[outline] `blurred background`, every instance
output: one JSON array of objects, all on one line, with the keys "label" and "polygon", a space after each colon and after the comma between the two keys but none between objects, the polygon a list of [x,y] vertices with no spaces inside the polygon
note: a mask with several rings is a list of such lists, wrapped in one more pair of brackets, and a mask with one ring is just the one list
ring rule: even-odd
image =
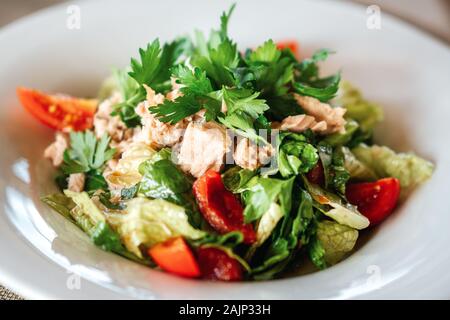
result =
[{"label": "blurred background", "polygon": [[[445,43],[450,44],[450,0],[324,0],[327,1],[339,1],[356,2],[365,6],[377,4],[381,9],[382,14],[386,12],[396,16],[411,24],[417,26]],[[0,0],[0,28],[5,25],[12,22],[17,19],[43,8],[56,4],[67,2],[64,0]],[[5,299],[19,299],[21,298],[0,285],[0,300]],[[84,0],[87,1],[96,1],[94,0]]]},{"label": "blurred background", "polygon": [[[367,6],[375,4],[379,6],[383,12],[387,12],[396,16],[427,31],[431,34],[447,43],[450,43],[450,0],[325,0],[328,1],[339,1],[356,2]],[[0,27],[28,14],[51,5],[66,2],[66,0],[0,0]],[[88,1],[96,1],[94,0],[85,0]]]}]

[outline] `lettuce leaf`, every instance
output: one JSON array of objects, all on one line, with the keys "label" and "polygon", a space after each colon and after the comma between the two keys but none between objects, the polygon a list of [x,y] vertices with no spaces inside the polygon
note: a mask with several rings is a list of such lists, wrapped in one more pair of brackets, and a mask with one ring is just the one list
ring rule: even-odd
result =
[{"label": "lettuce leaf", "polygon": [[287,213],[290,211],[292,202],[291,201],[291,196],[294,178],[286,180],[259,177],[255,177],[249,181],[249,187],[244,193],[244,201],[246,205],[244,212],[244,218],[246,223],[254,221],[263,216],[270,208],[273,202],[279,204],[282,212]]},{"label": "lettuce leaf", "polygon": [[156,157],[146,161],[139,166],[139,171],[142,176],[139,188],[139,193],[151,198],[158,199],[164,199],[185,208],[191,223],[195,226],[200,226],[202,219],[196,204],[192,191],[192,181],[169,159],[167,154],[161,154],[161,150]]},{"label": "lettuce leaf", "polygon": [[234,193],[239,193],[243,191],[245,186],[250,179],[254,177],[257,173],[256,171],[252,171],[247,169],[244,169],[238,166],[234,166],[223,173],[222,178],[224,184],[227,189]]},{"label": "lettuce leaf", "polygon": [[90,198],[88,194],[84,192],[79,193],[68,190],[64,190],[64,194],[72,200],[76,205],[70,212],[72,217],[80,228],[84,231],[91,237],[93,233],[97,224],[106,221],[105,216]]},{"label": "lettuce leaf", "polygon": [[142,258],[141,246],[150,247],[158,243],[164,242],[170,238],[178,236],[182,236],[188,239],[199,239],[205,236],[205,232],[194,228],[189,224],[187,215],[184,208],[161,199],[152,200],[144,198],[135,198],[126,202],[127,208],[120,214],[111,214],[108,219],[120,235],[124,242],[126,248],[137,256]]},{"label": "lettuce leaf", "polygon": [[[300,173],[305,173],[311,170],[316,164],[319,158],[316,148],[311,144],[310,144],[305,136],[301,134],[288,132],[281,132],[278,137],[278,142],[277,163],[280,174],[284,177],[289,177],[293,175],[297,175]],[[273,172],[270,174],[274,174],[277,172]]]},{"label": "lettuce leaf", "polygon": [[383,112],[381,108],[376,104],[371,102],[364,99],[359,90],[354,87],[348,82],[343,82],[340,87],[342,94],[337,98],[338,103],[342,105],[347,110],[345,114],[346,118],[352,119],[358,122],[360,129],[364,132],[372,132],[376,124],[383,120]]},{"label": "lettuce leaf", "polygon": [[344,155],[344,159],[345,159],[344,163],[345,169],[349,172],[351,179],[363,181],[372,181],[377,180],[377,176],[374,171],[362,162],[358,160],[355,156],[350,150],[349,148],[345,147],[341,147],[341,150]]},{"label": "lettuce leaf", "polygon": [[358,231],[350,227],[331,221],[326,220],[319,222],[317,226],[316,237],[324,251],[323,257],[327,265],[333,265],[340,261],[353,249],[358,237]]},{"label": "lettuce leaf", "polygon": [[305,178],[303,180],[308,191],[317,204],[317,208],[324,214],[339,223],[358,230],[363,229],[368,227],[370,223],[368,219],[358,211],[356,207],[346,202],[338,196],[323,189],[319,186],[311,183]]},{"label": "lettuce leaf", "polygon": [[346,184],[350,177],[350,175],[345,166],[345,157],[342,151],[339,147],[334,148],[321,142],[318,148],[318,152],[324,169],[325,183],[325,187],[328,189],[332,189],[336,190],[339,194],[344,195],[345,191]]},{"label": "lettuce leaf", "polygon": [[114,171],[106,176],[106,179],[109,183],[119,187],[125,188],[129,188],[135,185],[140,182],[142,176],[139,171],[139,165],[147,160],[152,158],[157,152],[151,148],[143,143],[134,143],[123,153]]},{"label": "lettuce leaf", "polygon": [[401,188],[401,195],[403,197],[410,193],[416,187],[431,177],[435,166],[430,162],[423,159],[412,153],[396,153],[388,147],[375,145],[371,146],[360,144],[358,147],[351,149],[356,158],[375,172],[378,177],[394,177],[400,180]]},{"label": "lettuce leaf", "polygon": [[272,203],[267,211],[263,214],[261,218],[258,222],[256,230],[256,242],[252,246],[256,248],[262,245],[270,236],[275,228],[277,224],[284,215],[284,214],[279,205],[275,203]]},{"label": "lettuce leaf", "polygon": [[315,218],[312,204],[312,200],[309,194],[303,190],[299,190],[298,209],[292,210],[282,218],[273,232],[268,246],[262,254],[264,258],[252,271],[255,279],[263,280],[264,279],[270,279],[283,270],[295,255],[298,248],[299,239],[303,242],[308,237],[307,234],[311,225]]}]

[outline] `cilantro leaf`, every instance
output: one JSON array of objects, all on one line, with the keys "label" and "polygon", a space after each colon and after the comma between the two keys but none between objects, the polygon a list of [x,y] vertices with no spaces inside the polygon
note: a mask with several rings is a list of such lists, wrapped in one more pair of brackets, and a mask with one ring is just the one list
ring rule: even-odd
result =
[{"label": "cilantro leaf", "polygon": [[112,158],[116,150],[109,148],[109,143],[110,139],[105,133],[100,140],[97,140],[93,132],[89,131],[84,132],[70,132],[70,148],[65,150],[64,155],[64,161],[61,168],[62,168],[63,173],[67,174],[87,172],[93,170],[99,170],[104,164],[104,163]]}]

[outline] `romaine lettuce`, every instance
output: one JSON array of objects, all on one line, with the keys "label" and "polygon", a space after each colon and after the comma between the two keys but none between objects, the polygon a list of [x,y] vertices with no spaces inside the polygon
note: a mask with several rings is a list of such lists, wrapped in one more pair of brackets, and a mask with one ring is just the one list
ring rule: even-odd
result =
[{"label": "romaine lettuce", "polygon": [[348,82],[342,82],[341,87],[341,94],[338,98],[338,103],[342,105],[347,110],[345,116],[350,119],[356,120],[359,124],[360,128],[363,132],[371,132],[374,128],[376,124],[380,122],[383,118],[383,113],[381,108],[377,105],[364,99],[359,90],[354,87]]},{"label": "romaine lettuce", "polygon": [[282,212],[284,214],[289,212],[291,208],[291,196],[294,178],[286,180],[258,177],[254,177],[248,183],[249,187],[244,193],[244,201],[246,205],[244,212],[244,218],[246,222],[251,222],[260,218],[267,212],[273,203],[279,204]]},{"label": "romaine lettuce", "polygon": [[129,188],[136,184],[140,182],[142,176],[139,172],[139,165],[145,161],[153,157],[157,152],[145,144],[137,142],[131,145],[122,155],[114,171],[106,176],[106,180],[111,184],[115,186],[125,188]]},{"label": "romaine lettuce", "polygon": [[374,171],[378,177],[393,177],[399,179],[401,186],[401,196],[403,197],[410,193],[413,189],[431,177],[434,167],[432,163],[419,157],[412,153],[396,153],[388,147],[375,145],[369,146],[362,144],[357,147],[352,149],[352,151],[356,158]]},{"label": "romaine lettuce", "polygon": [[143,257],[140,248],[142,245],[149,247],[177,236],[182,236],[188,239],[198,239],[206,236],[205,232],[194,228],[189,224],[187,215],[184,208],[161,199],[152,200],[144,198],[135,198],[126,202],[127,206],[123,213],[117,214],[112,214],[107,218],[120,235],[127,249],[139,257]]},{"label": "romaine lettuce", "polygon": [[360,230],[368,227],[370,223],[368,219],[358,211],[356,207],[348,203],[346,203],[340,197],[321,188],[320,186],[309,183],[307,179],[303,179],[308,191],[311,195],[318,205],[319,210],[324,214],[341,224],[346,225],[352,228]]},{"label": "romaine lettuce", "polygon": [[358,160],[355,156],[350,150],[349,148],[345,147],[341,147],[342,152],[344,155],[345,160],[344,165],[347,171],[349,172],[351,179],[365,181],[373,181],[377,179],[377,176],[374,171],[362,162]]},{"label": "romaine lettuce", "polygon": [[317,228],[316,237],[324,251],[324,259],[327,265],[331,265],[335,264],[341,260],[353,249],[358,237],[358,231],[350,227],[331,221],[325,220],[318,223]]}]

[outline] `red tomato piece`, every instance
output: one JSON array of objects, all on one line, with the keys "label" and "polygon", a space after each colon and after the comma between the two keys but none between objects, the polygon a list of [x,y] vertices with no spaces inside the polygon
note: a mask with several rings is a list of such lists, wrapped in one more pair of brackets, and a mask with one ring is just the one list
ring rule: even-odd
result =
[{"label": "red tomato piece", "polygon": [[20,87],[17,90],[18,98],[25,109],[38,120],[51,128],[61,131],[67,131],[72,130],[79,131],[83,131],[92,127],[93,123],[93,117],[97,107],[97,100],[93,99],[82,99],[61,95],[50,95],[36,90]]},{"label": "red tomato piece", "polygon": [[161,269],[171,273],[186,277],[190,277],[192,278],[199,277],[201,274],[199,266],[190,248],[182,237],[176,237],[151,247],[148,252],[151,257]]},{"label": "red tomato piece", "polygon": [[231,257],[224,251],[220,249],[211,247],[200,247],[197,252],[198,256],[198,259],[202,274],[203,278],[212,280],[231,281],[238,281],[243,279],[243,269],[240,263],[235,259]]},{"label": "red tomato piece", "polygon": [[356,205],[359,211],[369,219],[371,226],[378,224],[391,214],[397,203],[400,193],[400,183],[398,179],[394,178],[386,178],[373,182],[349,184],[346,188],[346,197],[350,203]]},{"label": "red tomato piece", "polygon": [[243,208],[239,200],[235,195],[225,188],[220,173],[210,170],[201,177],[196,180],[193,186],[193,190],[201,212],[206,221],[218,232],[222,234],[233,231],[241,231],[244,236],[244,242],[251,245],[256,239],[256,234],[251,224],[244,224]]},{"label": "red tomato piece", "polygon": [[284,49],[286,48],[291,50],[291,51],[297,59],[299,56],[299,45],[297,41],[293,40],[287,40],[285,41],[281,41],[277,42],[277,48],[280,49]]},{"label": "red tomato piece", "polygon": [[315,167],[310,170],[306,175],[307,178],[309,182],[322,186],[326,185],[325,184],[325,182],[324,169],[322,163],[319,159]]}]

